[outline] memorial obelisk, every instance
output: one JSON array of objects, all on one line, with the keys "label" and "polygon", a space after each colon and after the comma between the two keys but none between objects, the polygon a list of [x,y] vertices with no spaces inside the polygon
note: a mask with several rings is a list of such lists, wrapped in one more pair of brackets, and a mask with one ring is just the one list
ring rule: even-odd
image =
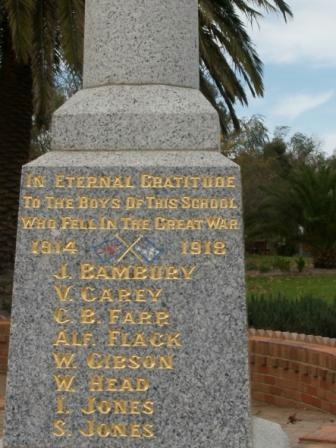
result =
[{"label": "memorial obelisk", "polygon": [[6,411],[5,448],[251,448],[249,396],[240,174],[238,166],[219,154],[219,120],[216,112],[199,91],[198,0],[86,0],[84,87],[56,112],[53,119],[53,150],[23,168],[22,178]]}]

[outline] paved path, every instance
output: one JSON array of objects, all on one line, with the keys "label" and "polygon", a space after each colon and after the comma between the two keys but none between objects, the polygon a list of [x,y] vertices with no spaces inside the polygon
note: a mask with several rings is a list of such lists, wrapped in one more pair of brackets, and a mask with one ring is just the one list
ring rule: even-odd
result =
[{"label": "paved path", "polygon": [[[273,421],[280,424],[288,435],[291,442],[291,448],[336,448],[336,444],[322,444],[314,443],[298,444],[299,438],[318,430],[323,426],[328,425],[336,425],[336,416],[331,414],[321,412],[317,410],[300,410],[292,408],[281,408],[257,402],[253,404],[253,415]],[[290,419],[296,421],[294,423],[290,423],[289,418],[295,416]]]}]

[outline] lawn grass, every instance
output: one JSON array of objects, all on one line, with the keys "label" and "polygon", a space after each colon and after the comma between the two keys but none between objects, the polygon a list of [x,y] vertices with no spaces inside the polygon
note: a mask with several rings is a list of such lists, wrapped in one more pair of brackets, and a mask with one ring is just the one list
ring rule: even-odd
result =
[{"label": "lawn grass", "polygon": [[247,292],[248,296],[255,295],[276,296],[280,294],[290,298],[298,298],[309,295],[329,300],[336,299],[336,275],[328,274],[322,275],[300,275],[275,275],[247,277]]}]

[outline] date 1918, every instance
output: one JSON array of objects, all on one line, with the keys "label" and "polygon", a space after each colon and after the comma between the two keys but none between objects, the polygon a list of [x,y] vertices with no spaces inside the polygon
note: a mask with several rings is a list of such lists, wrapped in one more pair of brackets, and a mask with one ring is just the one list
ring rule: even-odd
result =
[{"label": "date 1918", "polygon": [[210,255],[225,256],[227,253],[227,247],[225,241],[182,241],[181,246],[181,251],[182,255],[192,255],[196,256],[205,255]]}]

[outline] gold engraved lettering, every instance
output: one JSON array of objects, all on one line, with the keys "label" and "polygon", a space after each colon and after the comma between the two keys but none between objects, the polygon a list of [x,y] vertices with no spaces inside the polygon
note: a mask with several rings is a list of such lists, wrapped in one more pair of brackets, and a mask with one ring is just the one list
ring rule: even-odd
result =
[{"label": "gold engraved lettering", "polygon": [[89,391],[92,392],[122,392],[127,393],[131,392],[133,393],[144,392],[149,391],[150,385],[148,380],[143,378],[110,378],[102,376],[97,375],[90,377],[89,382]]},{"label": "gold engraved lettering", "polygon": [[74,207],[74,200],[71,198],[67,198],[51,196],[46,196],[47,208],[50,209],[73,209]]},{"label": "gold engraved lettering", "polygon": [[67,434],[67,432],[65,428],[65,422],[61,420],[58,420],[53,422],[53,426],[54,430],[53,432],[53,436],[60,438],[61,437],[65,437]]},{"label": "gold engraved lettering", "polygon": [[54,288],[58,297],[59,298],[61,302],[72,302],[73,300],[73,299],[69,297],[70,292],[73,288],[73,286],[61,286],[55,285]]},{"label": "gold engraved lettering", "polygon": [[90,325],[97,324],[98,322],[96,317],[96,313],[94,309],[90,308],[82,308],[80,312],[81,317],[80,318],[80,323],[84,325]]},{"label": "gold engraved lettering", "polygon": [[64,230],[97,230],[98,228],[97,222],[93,219],[91,219],[85,220],[80,218],[74,217],[62,217],[61,220],[61,229]]},{"label": "gold engraved lettering", "polygon": [[161,327],[169,325],[170,313],[165,311],[150,312],[144,311],[131,311],[116,309],[109,309],[109,325],[146,325],[157,326]]},{"label": "gold engraved lettering", "polygon": [[134,355],[129,357],[122,355],[115,355],[99,353],[90,353],[87,358],[87,365],[90,369],[97,370],[107,369],[120,370],[128,369],[135,370],[141,369],[152,370],[156,369],[161,370],[171,370],[174,368],[173,357],[172,355],[167,355],[155,356],[151,355],[143,356]]},{"label": "gold engraved lettering", "polygon": [[95,295],[96,288],[90,287],[86,286],[88,287],[83,287],[81,290],[81,299],[86,302],[90,303],[98,301],[102,302],[106,301],[109,302],[113,302],[113,295],[111,289],[104,289],[99,293],[99,297]]},{"label": "gold engraved lettering", "polygon": [[207,219],[207,222],[209,229],[214,230],[238,230],[240,227],[238,219],[231,219],[214,216],[216,217],[211,217]]},{"label": "gold engraved lettering", "polygon": [[136,347],[147,347],[160,348],[164,347],[171,348],[178,348],[182,347],[181,338],[181,333],[169,333],[165,334],[157,333],[152,333],[148,335],[144,333],[136,333],[132,335],[128,333],[119,331],[112,330],[109,332],[108,345],[111,347],[116,347],[116,346],[125,348]]},{"label": "gold engraved lettering", "polygon": [[57,392],[68,392],[72,393],[76,391],[73,386],[76,377],[74,376],[62,376],[54,375],[54,379],[56,384]]},{"label": "gold engraved lettering", "polygon": [[144,188],[164,188],[168,189],[179,188],[199,188],[201,181],[201,177],[197,176],[168,176],[164,177],[151,175],[143,174],[140,179],[141,187]]},{"label": "gold engraved lettering", "polygon": [[123,230],[135,230],[133,231],[139,230],[137,231],[144,230],[150,230],[151,228],[151,221],[147,219],[134,218],[128,217],[124,217],[126,218],[121,218],[121,221],[123,225]]},{"label": "gold engraved lettering", "polygon": [[106,209],[110,208],[115,209],[119,209],[121,206],[121,202],[119,198],[96,198],[90,197],[82,196],[78,198],[78,208],[81,209]]},{"label": "gold engraved lettering", "polygon": [[185,197],[181,197],[181,208],[184,209],[236,209],[237,207],[236,200],[233,198],[203,198]]},{"label": "gold engraved lettering", "polygon": [[133,438],[141,439],[139,438],[151,439],[155,437],[153,425],[147,424],[142,425],[134,423],[130,424],[122,423],[99,423],[92,420],[88,420],[84,429],[80,429],[79,431],[82,436],[88,438],[94,437],[107,438],[109,437],[114,438]]},{"label": "gold engraved lettering", "polygon": [[150,197],[146,197],[146,204],[148,209],[177,209],[179,206],[180,200],[176,198],[170,198]]},{"label": "gold engraved lettering", "polygon": [[120,279],[130,279],[130,267],[114,266],[116,267],[110,266],[112,267],[97,266],[92,264],[84,263],[86,264],[81,264],[80,269],[80,278],[84,280],[92,280],[96,279],[101,280]]},{"label": "gold engraved lettering", "polygon": [[76,331],[74,331],[70,334],[66,331],[63,330],[58,332],[55,338],[54,346],[77,347],[87,347],[91,345],[94,346],[93,339],[93,334],[89,332],[85,332],[82,334]]},{"label": "gold engraved lettering", "polygon": [[78,252],[77,246],[75,241],[72,241],[64,243],[60,241],[38,240],[32,242],[32,247],[31,252],[36,255],[48,255],[55,254],[59,255],[63,253],[74,255]]},{"label": "gold engraved lettering", "polygon": [[146,202],[144,198],[131,197],[127,197],[126,200],[125,204],[125,208],[128,210],[131,209],[138,209],[142,207],[146,204]]},{"label": "gold engraved lettering", "polygon": [[25,178],[25,186],[29,188],[44,188],[45,186],[45,177],[43,176],[37,176],[29,174]]},{"label": "gold engraved lettering", "polygon": [[65,280],[73,278],[69,275],[68,270],[68,266],[67,264],[63,264],[61,267],[59,272],[52,276],[55,278],[59,280]]},{"label": "gold engraved lettering", "polygon": [[61,230],[115,230],[119,227],[116,219],[112,219],[104,217],[99,218],[98,220],[92,219],[83,219],[75,217],[61,217]]},{"label": "gold engraved lettering", "polygon": [[56,400],[57,400],[57,409],[56,414],[59,415],[69,415],[70,413],[70,411],[66,410],[65,403],[65,398],[60,396],[58,396]]},{"label": "gold engraved lettering", "polygon": [[234,188],[236,187],[235,182],[236,184],[236,180],[234,176],[204,176],[202,180],[202,187],[205,188]]},{"label": "gold engraved lettering", "polygon": [[134,290],[130,289],[118,289],[116,293],[113,293],[111,289],[106,288],[99,290],[93,287],[88,286],[81,288],[81,299],[85,302],[89,303],[98,302],[112,302],[117,301],[120,303],[146,303],[148,302],[157,303],[162,293],[162,289],[138,289]]},{"label": "gold engraved lettering", "polygon": [[[125,205],[126,210],[131,210],[143,208],[161,210],[169,209],[168,210],[181,208],[182,209],[226,209],[238,209],[236,199],[231,197],[216,197],[212,198],[206,197],[195,197],[191,196],[175,197],[169,197],[147,196],[145,197],[130,197],[126,198]],[[131,224],[127,227],[132,230],[139,230],[137,222],[135,222],[135,228],[131,228],[132,218],[125,222],[126,224],[130,223]]]},{"label": "gold engraved lettering", "polygon": [[182,241],[181,246],[181,251],[182,255],[192,255],[196,256],[203,255],[226,255],[227,251],[226,247],[226,243],[223,241],[213,241],[215,242],[209,241]]},{"label": "gold engraved lettering", "polygon": [[205,222],[204,219],[172,219],[161,217],[155,217],[155,229],[158,230],[202,230],[203,226]]},{"label": "gold engraved lettering", "polygon": [[157,303],[162,293],[162,289],[154,289],[148,288],[150,289],[138,289],[134,290],[128,289],[118,289],[118,301],[123,302],[146,303],[148,300],[154,303]]},{"label": "gold engraved lettering", "polygon": [[203,188],[207,189],[212,188],[236,188],[236,180],[235,176],[158,176],[147,174],[143,174],[140,178],[140,184],[142,188],[161,189],[176,189],[187,188],[196,189]]},{"label": "gold engraved lettering", "polygon": [[25,195],[24,197],[23,195],[23,200],[24,208],[33,209],[39,209],[41,205],[41,200],[38,198],[37,198],[30,196]]},{"label": "gold engraved lettering", "polygon": [[191,280],[197,266],[188,267],[186,266],[162,266],[158,265],[146,266],[104,266],[85,263],[80,264],[80,279],[85,280],[148,280]]},{"label": "gold engraved lettering", "polygon": [[72,323],[72,320],[68,318],[67,317],[68,310],[61,308],[57,308],[54,312],[54,316],[53,314],[54,320],[55,322],[61,325],[64,325]]},{"label": "gold engraved lettering", "polygon": [[53,353],[53,355],[57,370],[58,369],[77,369],[77,367],[74,363],[75,359],[75,354],[71,353]]},{"label": "gold engraved lettering", "polygon": [[55,177],[55,188],[90,189],[104,189],[108,188],[115,189],[125,189],[134,188],[133,182],[131,176],[118,176],[114,177],[104,176],[72,176],[60,174],[56,174]]},{"label": "gold engraved lettering", "polygon": [[151,401],[147,401],[143,402],[139,401],[115,400],[99,400],[94,397],[88,397],[87,403],[85,408],[82,408],[82,414],[89,415],[97,413],[104,415],[110,414],[119,415],[153,415],[154,411],[154,403]]},{"label": "gold engraved lettering", "polygon": [[21,216],[20,221],[24,230],[53,230],[57,228],[56,220],[51,218],[37,217],[22,217]]}]

